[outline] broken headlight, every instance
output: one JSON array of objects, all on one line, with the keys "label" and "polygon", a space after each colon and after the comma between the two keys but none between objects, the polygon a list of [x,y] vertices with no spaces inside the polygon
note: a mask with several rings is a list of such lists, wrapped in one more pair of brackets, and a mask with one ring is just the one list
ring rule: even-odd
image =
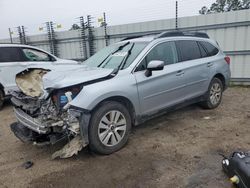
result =
[{"label": "broken headlight", "polygon": [[66,105],[71,101],[78,95],[82,88],[82,86],[72,86],[72,87],[60,89],[61,90],[57,90],[52,93],[52,99],[55,105],[60,109],[64,108],[64,109],[68,107]]}]

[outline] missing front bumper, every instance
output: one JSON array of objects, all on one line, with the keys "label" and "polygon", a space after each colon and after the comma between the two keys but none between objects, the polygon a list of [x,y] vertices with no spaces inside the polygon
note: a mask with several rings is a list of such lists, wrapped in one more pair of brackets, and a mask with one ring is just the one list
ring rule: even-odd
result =
[{"label": "missing front bumper", "polygon": [[15,136],[18,138],[23,142],[31,142],[35,141],[36,137],[35,132],[34,132],[21,124],[17,122],[10,124],[11,131],[15,134]]},{"label": "missing front bumper", "polygon": [[39,134],[45,134],[49,132],[49,129],[40,122],[34,118],[33,118],[27,114],[22,110],[19,108],[14,108],[14,112],[17,119],[21,124],[35,132],[37,132]]},{"label": "missing front bumper", "polygon": [[[67,127],[66,125],[57,128],[66,129],[59,131],[62,133],[57,133],[53,131],[53,127],[48,126],[45,124],[43,124],[35,118],[32,117],[26,113],[22,109],[18,108],[14,108],[14,112],[18,121],[18,122],[12,124],[11,129],[17,138],[24,142],[29,142],[35,145],[43,145],[54,144],[60,141],[68,140],[68,143],[61,149],[55,152],[52,156],[53,159],[58,158],[68,158],[74,155],[77,155],[79,151],[81,151],[88,143],[88,139],[85,138],[84,135],[89,136],[85,133],[87,132],[87,127],[80,126],[80,132],[76,131],[78,129],[74,129],[73,130],[74,126]],[[85,118],[81,118],[82,122],[85,120],[84,123],[88,122],[90,116],[85,116]]]}]

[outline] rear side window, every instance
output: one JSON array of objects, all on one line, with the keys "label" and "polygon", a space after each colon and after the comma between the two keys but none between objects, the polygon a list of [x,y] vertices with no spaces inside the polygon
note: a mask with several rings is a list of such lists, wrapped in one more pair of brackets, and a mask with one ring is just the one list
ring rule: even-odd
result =
[{"label": "rear side window", "polygon": [[22,49],[22,50],[24,54],[28,60],[29,61],[51,61],[51,60],[50,56],[46,53],[33,49],[27,48],[26,48]]},{"label": "rear side window", "polygon": [[205,49],[208,55],[208,56],[212,56],[216,55],[219,51],[217,48],[208,42],[204,41],[199,41],[199,42]]},{"label": "rear side window", "polygon": [[24,57],[22,52],[21,52],[20,48],[16,47],[0,47],[0,62],[15,62],[26,61],[25,57]]},{"label": "rear side window", "polygon": [[181,41],[176,41],[177,48],[179,51],[181,59],[181,61],[185,61],[192,60],[196,59],[201,58],[201,55],[199,47],[197,42],[195,41],[187,40],[183,41],[185,40]]},{"label": "rear side window", "polygon": [[198,44],[198,45],[200,49],[201,56],[204,57],[208,57],[208,55],[205,49],[200,43],[199,41]]}]

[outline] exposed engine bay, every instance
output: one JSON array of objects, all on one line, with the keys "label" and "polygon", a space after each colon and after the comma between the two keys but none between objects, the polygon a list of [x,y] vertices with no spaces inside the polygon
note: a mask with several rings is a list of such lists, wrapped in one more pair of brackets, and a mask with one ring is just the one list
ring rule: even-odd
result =
[{"label": "exposed engine bay", "polygon": [[69,107],[69,102],[73,100],[76,95],[82,90],[82,86],[78,85],[66,88],[54,90],[49,93],[43,89],[43,84],[42,80],[43,76],[49,72],[49,70],[39,69],[30,69],[18,74],[16,77],[16,83],[20,90],[21,91],[13,91],[11,100],[14,106],[14,111],[18,122],[11,125],[11,129],[18,138],[24,142],[31,142],[35,145],[41,145],[54,144],[60,141],[65,140],[69,142],[62,149],[54,153],[52,157],[55,158],[59,157],[63,158],[70,157],[73,155],[78,153],[85,145],[80,133],[80,125],[79,121],[80,117],[80,113],[73,112]]}]

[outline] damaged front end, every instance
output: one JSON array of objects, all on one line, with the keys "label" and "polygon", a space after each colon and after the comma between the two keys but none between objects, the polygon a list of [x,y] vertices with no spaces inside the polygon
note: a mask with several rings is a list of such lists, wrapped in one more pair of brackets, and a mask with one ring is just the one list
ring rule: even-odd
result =
[{"label": "damaged front end", "polygon": [[49,91],[43,89],[42,77],[49,72],[49,70],[39,69],[30,69],[21,73],[16,76],[16,82],[21,91],[13,91],[11,100],[14,106],[14,112],[18,121],[18,122],[12,124],[11,129],[18,138],[24,142],[30,142],[36,145],[41,145],[54,144],[65,139],[69,141],[62,149],[53,154],[52,158],[56,158],[58,157],[65,158],[70,157],[77,153],[86,145],[82,136],[83,136],[80,129],[80,123],[81,111],[70,109],[70,103],[82,89],[82,84],[61,89],[56,89]]}]

